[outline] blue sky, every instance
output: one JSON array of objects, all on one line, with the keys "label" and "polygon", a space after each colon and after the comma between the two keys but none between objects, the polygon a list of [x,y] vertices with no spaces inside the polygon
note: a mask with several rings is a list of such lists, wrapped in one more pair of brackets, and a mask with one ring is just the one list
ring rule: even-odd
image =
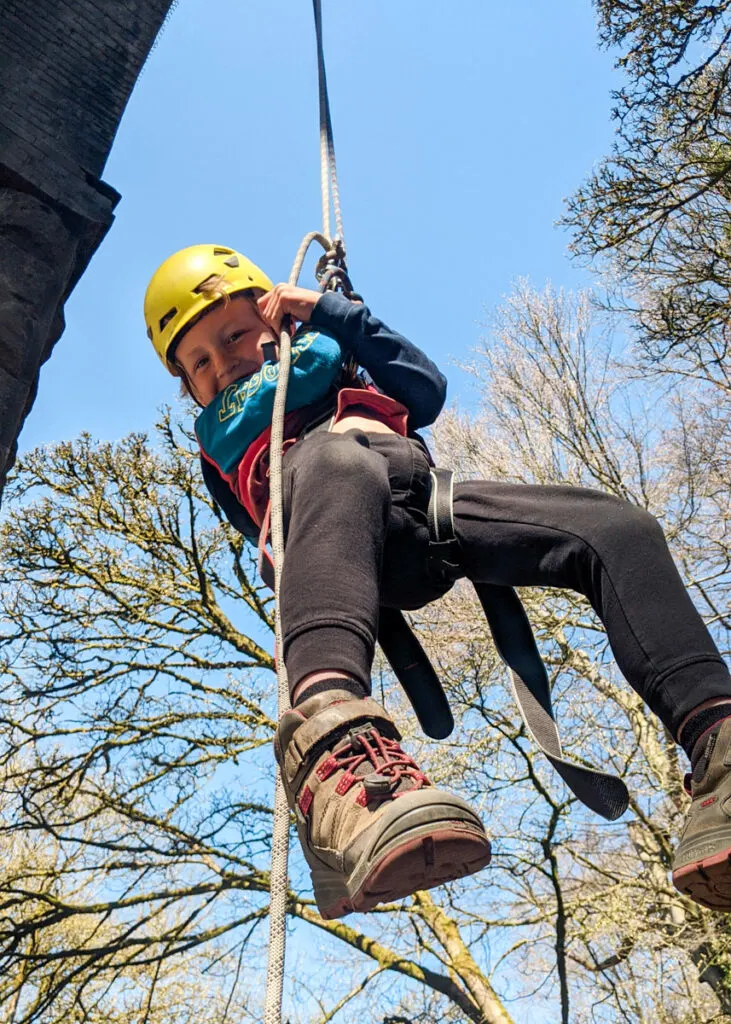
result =
[{"label": "blue sky", "polygon": [[[472,402],[468,382],[452,362],[466,356],[484,332],[480,325],[519,275],[576,288],[590,279],[566,257],[567,235],[555,226],[564,201],[611,146],[610,91],[619,84],[610,55],[598,51],[591,0],[500,2],[496,0],[456,0],[450,5],[414,0],[324,0],[325,38],[346,237],[353,282],[375,313],[423,347],[448,372],[451,401]],[[320,225],[316,63],[310,0],[180,0],[143,72],[126,111],[103,177],[123,194],[114,225],[66,307],[67,329],[42,375],[39,396],[20,439],[20,450],[73,437],[84,429],[104,440],[151,428],[161,404],[175,401],[178,386],[162,369],[146,339],[141,310],[149,275],[166,256],[182,246],[205,241],[234,246],[261,264],[274,279],[285,279],[302,235]],[[537,1023],[555,1019],[555,1001],[537,999],[517,1012]]]},{"label": "blue sky", "polygon": [[[610,55],[597,49],[593,10],[589,0],[509,4],[479,0],[458,0],[450,6],[416,0],[324,0],[325,39],[347,245],[354,283],[377,315],[422,346],[448,372],[451,400],[472,401],[466,380],[449,361],[465,357],[483,332],[480,323],[520,275],[573,288],[587,282],[587,274],[569,263],[566,234],[555,226],[564,200],[612,144],[611,89],[619,84]],[[184,245],[211,241],[240,248],[277,279],[285,279],[301,236],[320,225],[316,66],[310,0],[180,0],[145,68],[128,105],[103,177],[123,194],[114,225],[68,303],[66,332],[42,375],[39,397],[20,439],[21,450],[88,431],[106,440],[151,427],[157,407],[176,398],[175,382],[164,373],[145,337],[140,307],[149,276],[162,259]]]}]

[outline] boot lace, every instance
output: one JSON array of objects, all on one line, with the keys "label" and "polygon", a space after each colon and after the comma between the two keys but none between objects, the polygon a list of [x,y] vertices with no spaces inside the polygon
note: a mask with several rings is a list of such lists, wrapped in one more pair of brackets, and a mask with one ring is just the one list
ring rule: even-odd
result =
[{"label": "boot lace", "polygon": [[428,777],[421,771],[415,761],[402,749],[397,741],[385,737],[374,727],[369,725],[351,733],[316,770],[317,776],[323,781],[335,772],[343,770],[343,774],[336,787],[336,792],[343,796],[356,783],[362,782],[363,788],[356,801],[364,806],[372,799],[394,798],[406,792],[412,792],[430,784]]}]

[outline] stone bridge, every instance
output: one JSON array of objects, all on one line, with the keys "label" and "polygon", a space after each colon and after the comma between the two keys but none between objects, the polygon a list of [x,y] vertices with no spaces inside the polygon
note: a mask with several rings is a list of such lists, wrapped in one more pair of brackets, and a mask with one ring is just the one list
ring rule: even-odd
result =
[{"label": "stone bridge", "polygon": [[64,330],[64,303],[112,223],[118,193],[100,178],[130,93],[173,0],[0,0],[0,275],[0,495],[17,450],[18,435],[35,398],[40,369]]}]

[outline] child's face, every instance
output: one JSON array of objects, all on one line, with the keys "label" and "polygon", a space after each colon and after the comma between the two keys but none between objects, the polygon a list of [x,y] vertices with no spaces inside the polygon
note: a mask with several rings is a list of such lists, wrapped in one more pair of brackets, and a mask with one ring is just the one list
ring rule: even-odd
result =
[{"label": "child's face", "polygon": [[189,385],[200,404],[206,406],[227,386],[254,373],[262,365],[264,358],[261,346],[267,342],[277,340],[273,332],[260,318],[255,303],[244,297],[238,297],[213,309],[187,331],[177,346],[175,358],[182,368]]}]

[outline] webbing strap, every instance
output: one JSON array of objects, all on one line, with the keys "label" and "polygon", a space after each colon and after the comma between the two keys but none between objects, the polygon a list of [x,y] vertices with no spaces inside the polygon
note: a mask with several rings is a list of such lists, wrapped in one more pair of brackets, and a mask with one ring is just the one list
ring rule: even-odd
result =
[{"label": "webbing strap", "polygon": [[485,613],[498,653],[509,668],[512,690],[527,732],[577,798],[589,808],[609,820],[614,820],[623,814],[630,802],[626,784],[619,778],[590,766],[585,766],[569,760],[563,756],[558,728],[553,714],[548,677],[536,645],[530,624],[519,597],[512,588],[480,583],[473,583]]},{"label": "webbing strap", "polygon": [[331,238],[330,211],[330,195],[335,219],[335,237],[343,241],[344,237],[332,124],[328,93],[323,41],[321,0],[313,0],[313,9],[315,24],[318,73],[320,152],[322,213],[322,232],[327,238]]},{"label": "webbing strap", "polygon": [[434,543],[456,541],[453,512],[453,487],[454,475],[452,471],[434,467],[430,471],[432,486],[428,508],[428,516],[430,535]]},{"label": "webbing strap", "polygon": [[[509,669],[512,691],[527,732],[577,798],[589,808],[609,820],[614,820],[627,810],[629,795],[623,780],[602,771],[568,760],[563,755],[559,733],[553,712],[548,676],[536,644],[530,623],[519,597],[512,587],[472,582],[486,616],[498,653]],[[452,510],[453,474],[448,470],[432,470],[433,485],[428,520],[435,558],[448,551],[447,572],[453,572],[459,560]]]},{"label": "webbing strap", "polygon": [[426,735],[436,739],[443,739],[450,735],[454,727],[454,721],[447,697],[437,674],[414,632],[400,610],[382,606],[379,611],[378,642],[393,671],[406,694]]},{"label": "webbing strap", "polygon": [[431,489],[427,512],[427,523],[430,537],[429,550],[430,571],[435,580],[453,581],[463,575],[460,563],[460,551],[454,528],[453,509],[453,471],[433,468],[430,470],[431,482]]}]

